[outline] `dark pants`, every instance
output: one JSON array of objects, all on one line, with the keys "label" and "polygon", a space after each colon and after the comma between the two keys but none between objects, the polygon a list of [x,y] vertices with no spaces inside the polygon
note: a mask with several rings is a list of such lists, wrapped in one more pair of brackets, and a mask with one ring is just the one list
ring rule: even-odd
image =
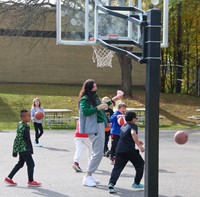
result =
[{"label": "dark pants", "polygon": [[118,135],[116,135],[112,134],[111,137],[111,158],[115,156],[115,153],[116,149],[120,136]]},{"label": "dark pants", "polygon": [[39,139],[43,134],[43,128],[42,123],[38,123],[34,122],[35,136],[35,141],[37,145],[39,143]]},{"label": "dark pants", "polygon": [[111,183],[114,185],[115,185],[122,171],[126,165],[129,160],[133,165],[135,167],[136,173],[134,180],[134,183],[139,184],[143,176],[144,166],[144,161],[140,154],[139,155],[139,150],[135,150],[135,151],[119,153],[116,154],[116,158],[114,167],[111,174],[111,179],[110,177],[109,183]]},{"label": "dark pants", "polygon": [[105,133],[105,138],[104,149],[104,153],[105,153],[109,150],[108,145],[110,133],[110,131],[106,132]]},{"label": "dark pants", "polygon": [[14,167],[8,176],[11,180],[17,172],[23,167],[25,162],[26,162],[28,175],[28,181],[30,181],[30,182],[34,180],[33,178],[34,168],[35,165],[33,160],[32,155],[19,155],[19,160],[18,162]]}]

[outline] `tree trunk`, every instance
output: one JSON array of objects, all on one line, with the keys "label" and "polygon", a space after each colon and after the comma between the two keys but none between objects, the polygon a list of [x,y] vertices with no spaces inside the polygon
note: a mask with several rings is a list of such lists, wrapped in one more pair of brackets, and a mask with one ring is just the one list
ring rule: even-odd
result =
[{"label": "tree trunk", "polygon": [[[121,69],[121,73],[122,89],[124,92],[126,96],[131,97],[133,96],[132,91],[132,60],[126,56],[123,55],[119,53],[116,53],[117,57],[118,57]],[[127,48],[122,48],[129,51],[133,50],[132,49],[132,47],[125,47]]]},{"label": "tree trunk", "polygon": [[182,27],[181,22],[182,24],[181,17],[181,12],[182,6],[181,2],[176,6],[178,6],[177,8],[178,12],[177,21],[177,50],[178,48],[177,55],[177,62],[178,64],[176,72],[176,93],[180,93],[181,92],[182,82],[183,81],[179,80],[177,79],[182,79],[182,74],[183,70],[182,65],[183,67],[182,62],[182,46],[181,48],[182,40]]}]

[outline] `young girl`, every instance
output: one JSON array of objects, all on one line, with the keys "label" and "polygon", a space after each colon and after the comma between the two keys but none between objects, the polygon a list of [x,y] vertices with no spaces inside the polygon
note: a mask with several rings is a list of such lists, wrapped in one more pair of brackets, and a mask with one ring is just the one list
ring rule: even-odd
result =
[{"label": "young girl", "polygon": [[88,154],[88,162],[89,164],[92,153],[92,144],[89,139],[88,136],[88,134],[83,134],[79,132],[79,121],[78,119],[76,126],[75,135],[74,133],[75,140],[75,144],[76,148],[74,156],[74,162],[72,166],[73,169],[77,172],[82,172],[82,170],[79,165],[80,158],[82,154],[84,146],[84,144],[87,148]]},{"label": "young girl", "polygon": [[31,111],[31,119],[32,119],[35,131],[35,142],[36,147],[41,147],[43,146],[39,143],[39,139],[43,134],[42,118],[41,120],[37,120],[34,116],[36,112],[42,112],[44,115],[44,110],[41,106],[41,102],[40,102],[39,98],[36,97],[33,101]]}]

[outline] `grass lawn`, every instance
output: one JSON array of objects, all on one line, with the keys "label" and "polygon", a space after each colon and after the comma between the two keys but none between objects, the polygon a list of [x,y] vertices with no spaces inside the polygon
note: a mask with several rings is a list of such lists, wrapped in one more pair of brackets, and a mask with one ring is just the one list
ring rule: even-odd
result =
[{"label": "grass lawn", "polygon": [[[20,121],[19,116],[19,110],[25,108],[30,109],[32,102],[33,98],[37,96],[41,99],[42,105],[45,108],[66,108],[74,111],[69,115],[78,116],[77,104],[77,100],[78,96],[81,86],[63,85],[48,85],[26,84],[0,84],[0,130],[4,130],[15,129],[18,121]],[[196,114],[200,113],[195,110],[200,107],[200,97],[187,95],[183,94],[166,94],[160,93],[160,115],[164,115],[163,125],[159,127],[162,129],[189,129],[200,128],[194,124],[190,125],[187,117]],[[137,89],[133,89],[134,97],[130,99],[131,98],[125,98],[124,101],[128,107],[145,107],[145,90]],[[98,86],[98,94],[101,99],[104,96],[108,96],[112,97],[116,92],[117,88],[109,87],[104,87]],[[67,128],[64,126],[54,127],[60,129]],[[74,123],[72,120],[70,128],[74,128]],[[47,129],[47,125],[43,126]]]}]

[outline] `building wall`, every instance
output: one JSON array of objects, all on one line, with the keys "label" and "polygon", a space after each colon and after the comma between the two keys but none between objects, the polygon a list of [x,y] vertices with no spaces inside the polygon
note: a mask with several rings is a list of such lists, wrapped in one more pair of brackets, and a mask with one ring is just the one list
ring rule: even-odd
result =
[{"label": "building wall", "polygon": [[[38,39],[40,38],[23,37],[15,38],[0,36],[0,82],[27,83],[37,83],[60,84],[82,84],[82,82],[89,78],[95,79],[99,84],[110,85],[121,85],[121,72],[118,60],[116,56],[113,59],[113,68],[97,68],[95,63],[92,60],[93,50],[91,46],[66,46],[56,45],[56,40],[52,38],[40,40],[36,46],[31,46],[32,39]],[[145,65],[136,64],[133,60],[132,78],[133,76],[133,85],[144,85],[146,72]]]}]

